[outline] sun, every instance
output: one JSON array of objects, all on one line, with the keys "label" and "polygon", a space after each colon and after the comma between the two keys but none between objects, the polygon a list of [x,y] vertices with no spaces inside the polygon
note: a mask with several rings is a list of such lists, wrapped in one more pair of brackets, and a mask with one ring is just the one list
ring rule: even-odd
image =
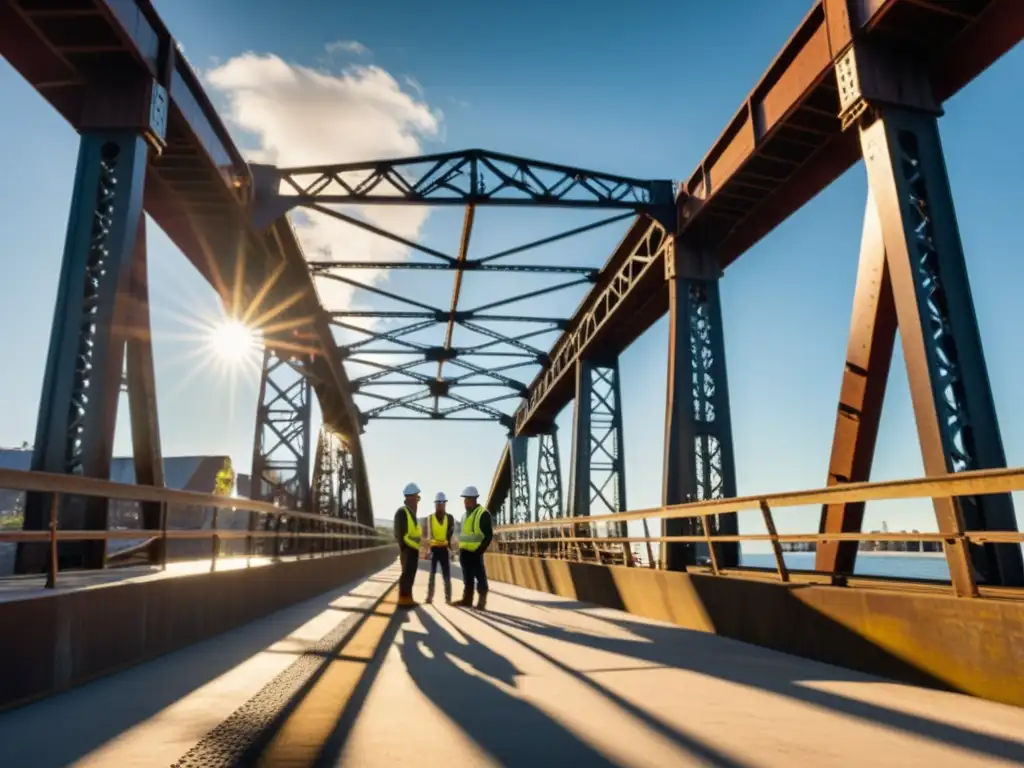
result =
[{"label": "sun", "polygon": [[233,318],[225,318],[210,329],[208,342],[215,356],[219,359],[230,364],[238,364],[253,357],[259,346],[259,340],[254,330],[238,320]]}]

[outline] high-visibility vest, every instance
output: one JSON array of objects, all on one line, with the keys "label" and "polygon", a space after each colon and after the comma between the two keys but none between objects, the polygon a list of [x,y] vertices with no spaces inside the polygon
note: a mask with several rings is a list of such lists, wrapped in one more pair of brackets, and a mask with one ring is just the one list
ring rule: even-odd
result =
[{"label": "high-visibility vest", "polygon": [[401,508],[405,511],[407,520],[407,530],[403,538],[404,543],[411,548],[419,550],[420,547],[421,531],[416,519],[408,508],[404,506]]},{"label": "high-visibility vest", "polygon": [[480,526],[480,520],[486,509],[481,506],[477,506],[473,511],[466,515],[463,521],[460,537],[460,549],[471,552],[477,551],[484,539]]},{"label": "high-visibility vest", "polygon": [[442,522],[438,522],[436,514],[430,514],[431,539],[430,543],[431,547],[446,547],[448,544],[447,538],[448,524],[448,514],[444,515]]}]

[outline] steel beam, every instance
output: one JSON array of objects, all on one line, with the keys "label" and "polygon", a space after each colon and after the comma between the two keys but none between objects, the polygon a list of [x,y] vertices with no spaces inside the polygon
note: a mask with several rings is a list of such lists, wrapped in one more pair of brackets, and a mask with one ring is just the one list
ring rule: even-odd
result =
[{"label": "steel beam", "polygon": [[[140,217],[131,268],[126,276],[127,283],[119,300],[117,333],[125,338],[125,367],[131,429],[135,484],[159,487],[165,486],[165,478],[160,437],[149,303],[147,250],[145,217]],[[164,527],[166,508],[158,503],[141,503],[142,529],[157,530]],[[163,540],[155,539],[150,546],[148,554],[151,565],[163,562]]]},{"label": "steel beam", "polygon": [[[663,504],[669,505],[736,495],[736,478],[729,403],[717,262],[713,256],[687,247],[677,241],[665,266],[669,292],[669,352],[663,492]],[[661,557],[666,569],[681,570],[711,555],[705,544],[665,544]],[[693,519],[663,520],[663,535],[701,535],[705,532],[701,521]],[[718,567],[739,565],[739,545],[734,543],[715,544],[715,561]],[[705,518],[715,529],[709,533],[738,534],[736,513]]]},{"label": "steel beam", "polygon": [[652,204],[652,189],[661,182],[641,180],[476,149],[434,155],[282,169],[258,165],[253,172],[263,177],[262,186],[269,189],[277,184],[288,192],[268,206],[266,216],[279,216],[289,208],[297,205],[390,204],[552,206],[643,210]]},{"label": "steel beam", "polygon": [[[869,181],[878,209],[926,474],[935,475],[966,470],[1005,467],[1006,461],[970,290],[968,276],[935,115],[916,102],[894,107],[873,93],[878,84],[868,74],[901,84],[900,95],[921,93],[927,89],[913,71],[891,69],[891,62],[866,59],[862,50],[851,49],[848,67],[854,76],[843,106],[855,110],[859,101],[867,102],[859,130]],[[975,579],[989,584],[1024,585],[1024,564],[1019,546],[999,543],[967,548],[962,539],[952,538],[961,527],[976,530],[1017,530],[1012,497],[1004,495],[934,500],[939,529],[952,535],[946,547],[954,586],[959,594],[973,594]]]},{"label": "steel beam", "polygon": [[[347,445],[337,434],[326,428],[322,428],[318,437],[313,481],[312,488],[314,493],[313,506],[314,512],[325,517],[358,522],[358,503],[354,473],[354,458]],[[360,548],[335,539],[331,541],[326,547],[333,550],[340,548]],[[334,526],[329,529],[321,524],[320,530],[338,532]],[[351,532],[349,528],[344,532]]]},{"label": "steel beam", "polygon": [[[827,480],[827,485],[869,481],[897,329],[896,310],[876,201],[869,187],[845,368],[843,373]],[[815,570],[850,576],[854,571],[859,542],[826,542],[818,543]],[[862,529],[865,503],[828,504],[823,508],[819,532],[824,533],[859,533]]]},{"label": "steel beam", "polygon": [[[265,350],[261,381],[252,467],[251,497],[291,509],[306,510],[310,502],[311,384],[302,371],[302,362],[290,356],[282,356],[271,347]],[[279,530],[294,523],[283,516],[264,521]],[[255,517],[249,527],[255,528]],[[280,546],[274,550],[280,554]]]},{"label": "steel beam", "polygon": [[558,437],[556,428],[553,424],[550,429],[538,435],[538,452],[534,520],[558,519],[565,516]]},{"label": "steel beam", "polygon": [[512,474],[510,499],[511,505],[511,524],[531,522],[530,489],[528,466],[528,438],[521,436],[512,436],[509,440],[510,458],[510,469]]},{"label": "steel beam", "polygon": [[[573,448],[570,478],[569,511],[570,516],[585,516],[626,511],[626,492],[621,392],[618,359],[598,360],[592,358],[578,361],[576,365],[576,391],[573,428]],[[611,536],[627,536],[627,526],[623,523],[612,526],[607,533]],[[623,544],[627,562],[631,559],[629,546]],[[577,527],[577,532],[584,536],[585,527]]]},{"label": "steel beam", "polygon": [[[136,131],[102,131],[82,135],[60,280],[41,397],[32,464],[32,470],[109,479],[117,406],[124,361],[124,340],[113,331],[118,294],[128,279],[142,212],[148,148],[147,140]],[[106,502],[70,500],[60,512],[61,526],[102,531],[108,526]],[[67,543],[60,547],[61,566],[100,568],[105,564],[105,541]],[[25,529],[40,530],[48,526],[48,502],[35,493],[26,500]],[[45,567],[46,546],[20,545],[15,569],[24,573]]]}]

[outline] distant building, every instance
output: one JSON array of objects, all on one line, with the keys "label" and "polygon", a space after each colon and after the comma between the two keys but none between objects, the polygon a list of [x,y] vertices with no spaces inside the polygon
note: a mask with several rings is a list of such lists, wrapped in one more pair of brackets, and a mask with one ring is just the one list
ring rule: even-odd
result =
[{"label": "distant building", "polygon": [[783,552],[816,552],[816,542],[810,542],[798,541],[796,542],[781,542],[781,548]]},{"label": "distant building", "polygon": [[[875,541],[861,541],[858,550],[868,552],[942,552],[942,544],[938,541],[912,540],[892,541],[873,540]],[[887,523],[883,521],[881,531],[875,530],[870,533],[886,535],[890,533]],[[916,528],[909,532],[916,535],[920,533]],[[907,534],[906,529],[898,533]]]}]

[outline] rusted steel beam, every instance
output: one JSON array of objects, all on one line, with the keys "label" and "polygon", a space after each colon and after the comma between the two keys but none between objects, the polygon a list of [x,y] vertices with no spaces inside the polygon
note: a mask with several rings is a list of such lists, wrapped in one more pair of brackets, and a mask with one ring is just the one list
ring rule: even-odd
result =
[{"label": "rusted steel beam", "polygon": [[836,108],[837,87],[833,64],[854,38],[907,46],[926,64],[938,100],[950,98],[1024,37],[1024,4],[1010,0],[992,0],[979,11],[977,2],[961,13],[948,13],[952,5],[902,0],[822,0],[813,7],[684,186],[680,201],[680,230],[704,247],[715,249],[724,268],[833,181],[858,159],[855,142],[843,135]]},{"label": "rusted steel beam", "polygon": [[[865,213],[859,265],[845,366],[843,374],[827,480],[828,486],[844,483],[869,481],[897,329],[896,312],[879,217],[874,198],[869,189]],[[858,542],[825,541],[817,547],[815,570],[848,575],[854,572]],[[828,504],[823,508],[820,533],[857,533],[861,531],[865,506],[863,502]]]}]

